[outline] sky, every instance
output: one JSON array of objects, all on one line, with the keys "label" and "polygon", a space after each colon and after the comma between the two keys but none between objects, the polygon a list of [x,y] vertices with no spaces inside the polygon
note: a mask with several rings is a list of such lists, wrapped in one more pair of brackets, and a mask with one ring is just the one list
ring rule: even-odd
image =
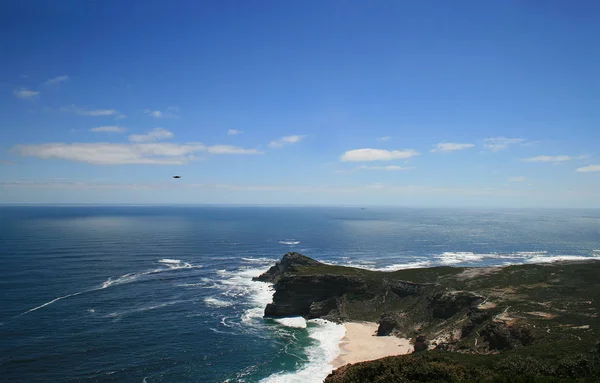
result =
[{"label": "sky", "polygon": [[219,1],[168,0],[162,1],[4,0],[0,5],[0,203],[44,203],[382,205],[425,207],[561,207],[600,208],[600,3],[594,0],[414,1],[389,0]]}]

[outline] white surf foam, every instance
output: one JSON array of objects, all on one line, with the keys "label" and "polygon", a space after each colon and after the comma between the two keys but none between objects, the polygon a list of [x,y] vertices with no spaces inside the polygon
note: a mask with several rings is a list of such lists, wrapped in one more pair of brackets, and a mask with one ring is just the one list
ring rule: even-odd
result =
[{"label": "white surf foam", "polygon": [[525,261],[528,263],[549,263],[561,261],[573,261],[596,260],[600,260],[600,255],[596,256],[584,256],[564,255],[559,256],[539,256],[530,258]]},{"label": "white surf foam", "polygon": [[491,256],[486,254],[478,254],[471,252],[445,252],[436,256],[440,263],[446,265],[462,263],[469,262],[475,262],[480,261],[485,258]]},{"label": "white surf foam", "polygon": [[302,317],[289,317],[285,318],[281,318],[275,319],[275,322],[287,327],[300,328],[306,328],[307,326],[307,320]]},{"label": "white surf foam", "polygon": [[333,369],[331,362],[338,356],[340,352],[339,343],[345,334],[345,326],[320,319],[313,319],[308,321],[308,325],[307,329],[310,338],[315,341],[313,345],[309,346],[306,350],[308,358],[308,362],[298,370],[293,372],[276,373],[262,380],[261,383],[321,383]]},{"label": "white surf foam", "polygon": [[301,243],[300,241],[296,241],[292,240],[288,241],[282,241],[284,240],[280,241],[279,240],[279,244],[290,245],[297,245]]},{"label": "white surf foam", "polygon": [[88,290],[74,293],[59,297],[56,298],[50,301],[38,306],[24,312],[20,314],[15,317],[16,318],[21,316],[38,310],[42,308],[50,305],[60,300],[79,295],[84,293],[87,292],[95,290],[96,289],[91,289],[93,290]]},{"label": "white surf foam", "polygon": [[114,285],[120,285],[134,282],[140,278],[148,275],[181,269],[196,268],[201,268],[201,265],[193,265],[179,260],[167,259],[162,259],[158,262],[165,264],[167,268],[154,269],[149,271],[134,273],[128,273],[114,279],[110,277],[99,287],[93,288],[59,297],[24,312],[14,317],[14,319],[48,306],[60,300],[76,296],[86,293],[108,288]]},{"label": "white surf foam", "polygon": [[166,266],[166,268],[159,268],[137,273],[130,273],[122,275],[116,278],[110,277],[103,283],[101,288],[106,288],[115,285],[120,285],[134,282],[141,278],[146,276],[160,273],[173,271],[183,269],[189,269],[202,268],[202,265],[193,265],[189,263],[178,260],[168,259],[162,259],[158,261],[158,262]]},{"label": "white surf foam", "polygon": [[204,302],[208,305],[214,307],[227,307],[232,305],[233,303],[231,302],[216,298],[212,297],[208,297],[204,299]]},{"label": "white surf foam", "polygon": [[278,260],[274,259],[261,257],[262,258],[256,258],[242,257],[241,260],[245,261],[243,262],[260,263],[274,263]]},{"label": "white surf foam", "polygon": [[274,291],[271,284],[257,281],[252,281],[252,278],[258,276],[267,270],[270,266],[266,266],[258,268],[252,267],[246,267],[235,271],[221,270],[217,270],[216,274],[222,277],[220,280],[216,281],[216,285],[223,290],[222,295],[238,300],[242,297],[251,306],[243,312],[241,316],[242,322],[246,324],[257,324],[263,320],[264,309],[267,304],[272,302],[272,296]]}]

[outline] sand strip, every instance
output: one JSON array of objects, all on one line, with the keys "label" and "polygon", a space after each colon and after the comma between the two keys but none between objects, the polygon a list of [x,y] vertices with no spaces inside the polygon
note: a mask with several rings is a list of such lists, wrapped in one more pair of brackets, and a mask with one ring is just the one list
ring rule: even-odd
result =
[{"label": "sand strip", "polygon": [[382,358],[387,356],[407,354],[412,352],[413,348],[408,339],[400,338],[393,336],[385,336],[379,337],[375,336],[378,327],[378,323],[364,322],[349,322],[344,324],[346,331],[345,335],[340,342],[341,354],[331,362],[335,369],[349,363],[354,363]]}]

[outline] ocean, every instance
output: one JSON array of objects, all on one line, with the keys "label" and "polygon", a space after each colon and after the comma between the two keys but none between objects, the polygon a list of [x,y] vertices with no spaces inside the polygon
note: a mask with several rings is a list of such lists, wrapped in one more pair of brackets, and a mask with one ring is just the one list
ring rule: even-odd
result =
[{"label": "ocean", "polygon": [[263,307],[271,300],[272,290],[268,284],[250,281],[289,251],[296,251],[324,262],[381,270],[392,270],[440,265],[475,266],[549,262],[554,260],[600,258],[600,210],[509,210],[299,207],[86,206],[2,206],[0,212],[0,382],[320,382],[332,370],[328,362],[339,353],[338,344],[344,333],[343,326],[320,320],[291,319],[263,320]]}]

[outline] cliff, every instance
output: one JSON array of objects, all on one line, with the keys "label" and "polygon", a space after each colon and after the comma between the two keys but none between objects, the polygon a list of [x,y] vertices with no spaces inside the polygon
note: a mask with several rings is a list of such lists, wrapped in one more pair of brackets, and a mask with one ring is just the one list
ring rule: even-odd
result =
[{"label": "cliff", "polygon": [[[574,354],[585,354],[585,367],[580,369],[583,376],[596,367],[600,300],[600,261],[480,268],[440,267],[383,272],[324,264],[297,253],[288,253],[276,265],[256,279],[273,283],[275,290],[272,303],[265,308],[265,317],[303,316],[309,319],[318,317],[340,322],[362,320],[379,322],[378,335],[395,335],[411,339],[415,346],[415,355],[394,357],[343,367],[332,374],[328,382],[378,381],[377,376],[366,372],[389,370],[410,372],[410,366],[444,366],[449,374],[438,381],[464,381],[469,375],[478,382],[482,376],[494,376],[492,365],[506,363],[508,357],[537,358],[535,363],[524,363],[525,367],[548,365],[547,371],[555,372],[556,362]],[[398,372],[381,381],[434,381],[423,376],[413,380]],[[450,370],[459,374],[450,380]]]}]

